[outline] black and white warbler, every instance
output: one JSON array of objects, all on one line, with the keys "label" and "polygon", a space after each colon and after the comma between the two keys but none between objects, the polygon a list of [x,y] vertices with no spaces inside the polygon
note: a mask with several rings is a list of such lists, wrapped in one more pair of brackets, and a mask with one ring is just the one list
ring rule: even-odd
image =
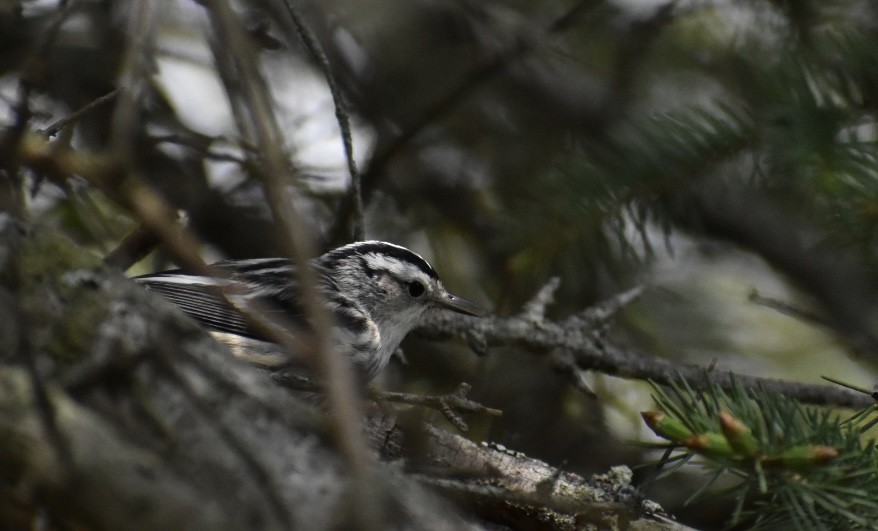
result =
[{"label": "black and white warbler", "polygon": [[[446,290],[434,268],[420,256],[404,247],[381,241],[361,241],[331,250],[310,263],[316,271],[325,301],[334,318],[333,338],[341,352],[349,354],[354,365],[366,381],[373,379],[386,365],[406,334],[418,325],[424,315],[433,308],[444,308],[468,315],[480,316],[485,312],[474,303],[451,294]],[[255,300],[263,307],[299,322],[303,321],[294,266],[289,260],[280,257],[224,261],[213,265],[227,273],[226,279],[189,274],[180,269],[137,277],[136,281],[167,298],[233,348],[239,342],[270,345],[248,319],[229,302]],[[220,293],[220,287],[227,296],[234,298],[229,300]]]}]

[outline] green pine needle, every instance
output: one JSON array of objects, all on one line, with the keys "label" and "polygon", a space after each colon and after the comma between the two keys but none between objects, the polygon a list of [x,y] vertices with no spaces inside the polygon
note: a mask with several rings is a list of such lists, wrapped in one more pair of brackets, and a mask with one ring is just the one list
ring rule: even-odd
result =
[{"label": "green pine needle", "polygon": [[846,529],[871,528],[878,522],[878,455],[873,441],[863,439],[863,427],[876,423],[875,407],[843,420],[836,412],[803,405],[788,398],[760,390],[746,390],[735,384],[730,392],[713,385],[705,391],[696,391],[684,381],[667,387],[653,384],[655,402],[662,413],[684,424],[696,434],[722,433],[719,417],[720,413],[730,414],[747,428],[758,443],[757,455],[740,455],[734,452],[717,452],[686,448],[687,441],[670,441],[678,444],[677,450],[668,456],[677,470],[692,458],[713,472],[711,477],[692,499],[718,494],[709,489],[720,477],[732,474],[740,480],[722,494],[738,500],[729,521],[730,526],[801,529],[830,528]]}]

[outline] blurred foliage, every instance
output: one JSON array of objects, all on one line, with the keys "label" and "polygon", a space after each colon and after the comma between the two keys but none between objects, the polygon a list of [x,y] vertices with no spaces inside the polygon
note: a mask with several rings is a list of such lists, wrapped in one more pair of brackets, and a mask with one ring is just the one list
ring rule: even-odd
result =
[{"label": "blurred foliage", "polygon": [[[649,226],[661,226],[666,233],[671,231],[663,198],[738,153],[749,144],[753,133],[749,120],[728,109],[685,108],[678,111],[652,115],[641,121],[632,121],[596,143],[576,145],[545,177],[532,183],[534,187],[509,199],[509,227],[505,232],[514,238],[511,247],[523,249],[510,260],[510,274],[530,279],[524,285],[531,285],[549,273],[562,275],[569,289],[579,294],[600,279],[584,274],[601,256],[610,263],[610,271],[631,271],[626,265],[639,264],[651,256],[654,236]],[[555,197],[551,209],[546,209],[545,196]],[[554,227],[551,238],[544,237],[547,225]]]},{"label": "blurred foliage", "polygon": [[[874,301],[878,299],[878,192],[875,115],[878,108],[878,7],[864,0],[628,2],[607,0],[559,1],[334,0],[295,3],[323,47],[354,124],[355,148],[363,178],[367,235],[408,245],[427,255],[455,291],[489,302],[501,314],[515,311],[551,276],[561,276],[557,315],[579,309],[639,279],[677,234],[726,243],[757,253],[816,303],[836,332],[862,353],[878,344]],[[128,165],[181,210],[214,254],[238,257],[278,254],[278,240],[260,183],[259,166],[228,107],[236,88],[221,83],[212,54],[223,52],[198,1],[160,2],[148,52],[154,69],[142,98]],[[140,0],[4,1],[0,3],[0,210],[25,210],[32,219],[56,227],[90,250],[104,255],[136,224],[126,209],[75,175],[63,182],[17,166],[13,146],[22,130],[40,130],[118,88],[128,71],[129,17]],[[533,356],[507,350],[477,362],[464,349],[438,354],[435,345],[409,341],[411,385],[450,389],[461,380],[474,381],[476,397],[507,412],[502,426],[478,428],[515,448],[579,470],[598,470],[635,456],[606,432],[596,400],[573,393]],[[349,239],[350,189],[329,95],[313,57],[304,50],[282,0],[232,1],[259,52],[299,179],[286,183],[323,249]],[[112,149],[116,98],[83,112],[58,132],[53,141],[86,154]],[[337,149],[308,160],[305,153],[328,136]]]}]

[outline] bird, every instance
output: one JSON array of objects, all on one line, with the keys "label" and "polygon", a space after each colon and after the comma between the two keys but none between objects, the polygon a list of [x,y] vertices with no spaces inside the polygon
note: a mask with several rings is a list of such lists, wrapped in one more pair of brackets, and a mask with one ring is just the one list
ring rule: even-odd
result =
[{"label": "bird", "polygon": [[[370,240],[351,243],[331,250],[307,263],[315,271],[322,298],[333,319],[332,340],[339,351],[348,355],[359,376],[367,384],[382,372],[406,335],[421,322],[428,312],[440,308],[471,316],[485,316],[485,310],[475,303],[450,293],[444,286],[437,272],[423,257],[404,247],[383,241]],[[283,365],[297,353],[279,353],[279,347],[240,309],[257,307],[270,317],[282,317],[282,321],[308,327],[304,313],[300,288],[296,279],[296,265],[286,258],[257,258],[219,261],[211,266],[224,274],[215,277],[189,273],[181,268],[134,277],[135,281],[147,289],[162,296],[209,330],[216,338],[230,346],[237,356],[268,367]]]}]

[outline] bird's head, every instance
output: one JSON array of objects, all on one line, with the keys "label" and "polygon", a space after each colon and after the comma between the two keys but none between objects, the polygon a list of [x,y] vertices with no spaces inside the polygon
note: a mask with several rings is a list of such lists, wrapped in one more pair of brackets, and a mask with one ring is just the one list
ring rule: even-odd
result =
[{"label": "bird's head", "polygon": [[416,325],[427,311],[434,308],[444,308],[463,314],[479,316],[485,313],[478,305],[448,292],[433,267],[419,255],[401,246],[379,241],[364,241],[350,244],[330,251],[319,258],[318,263],[335,285],[337,292],[348,295],[351,300],[361,305],[378,326],[383,336],[392,335],[383,339],[392,342],[398,336],[399,340]]}]

